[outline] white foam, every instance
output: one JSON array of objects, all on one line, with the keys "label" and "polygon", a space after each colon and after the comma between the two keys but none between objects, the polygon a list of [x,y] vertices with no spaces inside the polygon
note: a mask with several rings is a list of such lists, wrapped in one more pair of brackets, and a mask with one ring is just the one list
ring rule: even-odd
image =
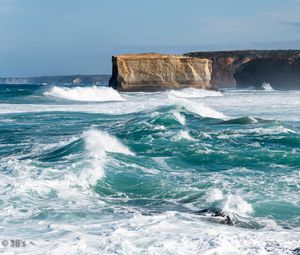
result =
[{"label": "white foam", "polygon": [[[124,254],[194,254],[217,255],[234,255],[247,254],[252,255],[261,254],[284,255],[292,254],[292,250],[299,247],[299,232],[295,231],[280,230],[276,231],[257,230],[253,230],[217,224],[203,220],[198,216],[171,212],[167,212],[158,215],[148,216],[137,214],[130,218],[122,219],[121,224],[120,221],[113,221],[103,224],[95,222],[91,222],[87,224],[51,224],[51,232],[44,235],[40,238],[38,237],[33,241],[37,244],[33,248],[39,248],[40,253],[63,254],[79,254],[83,253],[96,254],[109,254],[113,253]],[[32,249],[25,254],[36,254],[36,250]],[[51,239],[47,242],[43,241],[46,237]],[[44,227],[47,228],[47,223],[43,223]],[[29,249],[33,246],[29,246],[25,249]]]},{"label": "white foam", "polygon": [[258,134],[265,135],[279,134],[286,133],[296,133],[296,132],[288,128],[281,126],[275,126],[277,127],[263,128],[257,128],[244,131],[245,133],[249,133],[253,132]]},{"label": "white foam", "polygon": [[224,95],[220,92],[211,90],[200,89],[192,88],[184,88],[186,89],[178,90],[173,90],[169,91],[169,95],[175,96],[179,98],[196,98],[213,97],[219,97]]},{"label": "white foam", "polygon": [[[80,204],[81,206],[85,203],[89,203],[96,196],[90,186],[96,184],[96,182],[104,176],[104,167],[107,160],[107,152],[122,153],[128,155],[133,155],[133,153],[113,136],[105,132],[92,129],[83,133],[82,137],[85,144],[85,153],[69,155],[69,160],[75,161],[67,165],[58,165],[54,167],[48,167],[46,171],[40,172],[39,166],[34,165],[31,160],[18,160],[17,158],[9,159],[2,159],[1,163],[1,167],[6,167],[12,170],[14,174],[10,177],[3,175],[0,176],[7,183],[15,182],[11,196],[22,196],[23,201],[32,200],[37,196],[46,198],[55,194],[60,198],[62,202],[66,201]],[[56,143],[65,145],[65,141]],[[68,140],[71,142],[76,138],[72,138]],[[46,149],[53,148],[53,143],[51,146]]]},{"label": "white foam", "polygon": [[247,217],[251,214],[253,213],[253,209],[251,205],[240,196],[239,195],[227,194],[229,195],[224,195],[222,191],[219,189],[214,188],[214,189],[209,190],[207,191],[206,200],[208,203],[213,204],[217,203],[217,207],[222,210],[225,214],[232,216],[232,218],[235,218],[240,216],[243,217]]},{"label": "white foam", "polygon": [[262,84],[262,88],[266,91],[274,91],[274,90],[271,85],[270,83],[265,82]]},{"label": "white foam", "polygon": [[181,130],[178,134],[177,136],[176,134],[175,140],[186,139],[186,140],[195,141],[195,140],[194,138],[190,136],[189,132],[185,130]]},{"label": "white foam", "polygon": [[221,190],[214,188],[215,189],[208,190],[206,196],[206,200],[208,203],[212,203],[216,201],[222,200],[224,198],[223,193]]},{"label": "white foam", "polygon": [[90,159],[91,165],[92,167],[81,173],[81,177],[89,181],[90,184],[94,185],[99,179],[103,177],[104,173],[104,165],[106,158],[106,152],[111,152],[120,153],[128,155],[134,155],[126,146],[119,142],[117,138],[103,131],[96,130],[93,129],[86,131],[83,135],[87,152]]},{"label": "white foam", "polygon": [[229,215],[235,215],[247,217],[248,216],[252,213],[253,213],[253,209],[251,205],[240,197],[241,196],[229,194],[223,202],[222,207],[222,211]]},{"label": "white foam", "polygon": [[169,100],[179,106],[183,107],[189,111],[194,113],[202,117],[214,118],[219,119],[228,119],[228,116],[224,115],[224,114],[213,109],[209,107],[204,105],[205,104],[200,103],[190,100],[182,98],[172,97],[174,96],[168,96]]},{"label": "white foam", "polygon": [[184,126],[186,122],[185,116],[181,114],[178,112],[173,112],[174,117],[175,117],[180,124]]},{"label": "white foam", "polygon": [[80,101],[92,101],[96,102],[113,101],[125,101],[117,91],[110,87],[101,87],[97,86],[87,87],[62,87],[54,86],[49,90],[45,92],[44,91],[44,95],[49,96],[61,98],[69,100]]},{"label": "white foam", "polygon": [[[247,129],[237,130],[232,133],[226,134],[221,133],[218,137],[220,139],[229,139],[242,137],[246,135],[252,134],[261,135],[269,135],[288,134],[296,134],[297,132],[285,127],[281,126],[276,126],[274,127],[268,127],[264,128],[260,127],[260,128]],[[260,147],[260,144],[256,143],[253,143],[248,145],[253,146]]]},{"label": "white foam", "polygon": [[133,153],[125,146],[121,143],[119,142],[117,138],[103,131],[92,129],[87,131],[82,135],[85,139],[86,145],[88,150],[92,153],[98,153],[103,150],[107,152],[112,152],[121,153],[129,155],[133,155]]}]

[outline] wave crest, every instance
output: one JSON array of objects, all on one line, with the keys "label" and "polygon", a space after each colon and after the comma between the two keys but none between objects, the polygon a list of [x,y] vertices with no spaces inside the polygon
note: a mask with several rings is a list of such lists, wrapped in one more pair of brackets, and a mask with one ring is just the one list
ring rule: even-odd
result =
[{"label": "wave crest", "polygon": [[128,155],[135,155],[115,137],[105,132],[93,129],[92,129],[84,132],[83,136],[88,156],[90,159],[91,167],[82,173],[81,177],[89,181],[89,183],[93,185],[96,184],[97,180],[102,178],[104,175],[104,170],[103,170],[106,159],[106,152],[111,152],[120,153]]},{"label": "wave crest", "polygon": [[245,201],[241,196],[232,194],[224,195],[222,191],[218,189],[213,189],[208,191],[206,195],[206,201],[213,205],[210,208],[204,211],[210,214],[210,213],[216,217],[221,217],[220,221],[227,219],[230,223],[230,224],[243,226],[242,225],[249,223],[249,217],[254,211],[252,205]]},{"label": "wave crest", "polygon": [[70,100],[77,101],[90,101],[94,102],[115,101],[124,101],[124,100],[118,92],[112,88],[108,87],[101,87],[97,86],[87,87],[64,87],[54,86],[49,90],[45,92],[44,91],[44,95],[54,97]]},{"label": "wave crest", "polygon": [[262,86],[263,90],[268,91],[274,91],[274,90],[270,83],[266,82],[265,82],[261,84],[263,85]]},{"label": "wave crest", "polygon": [[196,98],[213,97],[219,97],[224,95],[221,92],[217,91],[207,90],[203,89],[189,88],[184,88],[186,89],[176,90],[171,90],[169,91],[169,95],[175,96],[179,98]]},{"label": "wave crest", "polygon": [[183,107],[187,110],[196,114],[202,117],[213,118],[217,119],[221,119],[225,120],[229,118],[224,114],[213,109],[201,103],[196,102],[187,99],[174,97],[169,95],[168,98],[172,103],[174,103],[179,106]]}]

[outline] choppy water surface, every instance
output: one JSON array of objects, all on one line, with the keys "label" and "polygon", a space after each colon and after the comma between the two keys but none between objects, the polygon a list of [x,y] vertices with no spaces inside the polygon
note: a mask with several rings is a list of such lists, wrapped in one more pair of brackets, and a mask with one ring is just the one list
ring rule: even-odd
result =
[{"label": "choppy water surface", "polygon": [[119,93],[106,87],[52,87],[33,85],[0,85],[0,202],[1,240],[17,239],[26,241],[26,247],[19,248],[3,247],[0,242],[0,250],[8,254],[236,254],[297,254],[300,242],[300,91],[277,91],[231,90],[219,92],[190,89],[152,93]]}]

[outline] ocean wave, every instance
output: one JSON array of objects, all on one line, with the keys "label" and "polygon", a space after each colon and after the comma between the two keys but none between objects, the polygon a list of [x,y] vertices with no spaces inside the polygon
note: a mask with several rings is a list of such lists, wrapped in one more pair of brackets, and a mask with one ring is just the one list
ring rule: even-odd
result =
[{"label": "ocean wave", "polygon": [[173,114],[176,119],[180,124],[184,126],[186,124],[186,120],[184,115],[183,115],[178,112],[173,112]]},{"label": "ocean wave", "polygon": [[267,135],[284,134],[296,134],[296,132],[295,131],[290,129],[283,126],[274,126],[276,127],[262,128],[263,127],[242,131],[245,133],[256,133],[262,135]]},{"label": "ocean wave", "polygon": [[188,131],[184,130],[182,130],[175,136],[175,140],[179,140],[184,139],[192,141],[196,141],[197,140],[192,137],[191,136]]},{"label": "ocean wave", "polygon": [[103,177],[104,173],[104,164],[106,160],[106,152],[122,153],[128,155],[135,155],[124,145],[115,137],[103,131],[101,131],[94,129],[90,130],[86,131],[83,135],[87,152],[90,159],[91,165],[92,167],[82,172],[81,177],[89,181],[90,184],[94,185],[97,181]]},{"label": "ocean wave", "polygon": [[272,120],[267,120],[260,118],[249,116],[245,117],[242,117],[229,120],[227,120],[221,123],[222,124],[255,124],[264,123],[268,123],[275,122]]},{"label": "ocean wave", "polygon": [[274,90],[270,83],[266,82],[265,81],[262,85],[262,89],[266,91],[274,91]]},{"label": "ocean wave", "polygon": [[[41,154],[35,157],[30,154],[23,159],[11,158],[1,162],[1,167],[7,168],[15,173],[14,180],[14,185],[11,195],[7,194],[9,196],[18,196],[22,198],[24,202],[34,200],[40,197],[47,198],[51,200],[58,196],[63,201],[75,201],[80,200],[80,203],[87,202],[94,197],[94,192],[89,185],[93,185],[105,175],[104,168],[108,157],[107,153],[111,152],[129,155],[135,155],[115,137],[105,132],[94,129],[87,130],[79,137],[70,139],[69,143],[65,142],[58,142],[56,147],[52,143],[50,148],[46,148],[44,152],[40,152],[41,149],[34,152]],[[41,172],[39,170],[42,166],[47,167],[47,171]],[[8,184],[13,180],[6,180]],[[2,180],[5,177],[1,175]],[[52,162],[55,161],[55,166]]]},{"label": "ocean wave", "polygon": [[212,118],[219,119],[224,119],[224,120],[228,119],[228,116],[209,107],[204,105],[205,104],[200,103],[190,100],[182,98],[179,98],[172,96],[169,95],[168,98],[170,101],[178,106],[184,107],[185,109],[198,115],[202,117]]},{"label": "ocean wave", "polygon": [[[281,126],[261,127],[246,129],[244,129],[228,131],[223,131],[216,136],[220,139],[228,139],[239,138],[244,137],[248,135],[262,136],[266,136],[281,135],[279,134],[286,135],[297,135],[297,132],[293,130],[280,125]],[[284,142],[287,144],[297,145],[299,143],[297,139],[299,139],[297,137],[293,137],[291,138],[286,138]],[[281,141],[277,139],[277,142]]]},{"label": "ocean wave", "polygon": [[242,198],[241,196],[232,194],[224,195],[222,191],[218,189],[213,189],[207,191],[206,201],[213,204],[215,208],[221,211],[225,214],[223,215],[229,216],[231,220],[235,220],[243,217],[247,217],[253,213],[254,211],[251,205]]},{"label": "ocean wave", "polygon": [[191,88],[184,88],[186,89],[176,90],[172,90],[168,91],[168,94],[179,98],[197,98],[214,97],[219,97],[224,95],[221,92],[217,91],[201,89]]},{"label": "ocean wave", "polygon": [[123,101],[125,100],[117,91],[112,88],[108,87],[101,87],[97,86],[87,87],[64,87],[54,86],[49,90],[45,92],[44,91],[44,95],[54,97],[70,100],[77,101],[88,101],[95,102],[116,101]]}]

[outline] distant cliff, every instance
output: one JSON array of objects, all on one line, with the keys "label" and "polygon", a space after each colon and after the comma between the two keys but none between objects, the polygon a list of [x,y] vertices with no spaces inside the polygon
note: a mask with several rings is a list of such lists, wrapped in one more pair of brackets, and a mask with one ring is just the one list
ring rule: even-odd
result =
[{"label": "distant cliff", "polygon": [[14,78],[0,78],[0,83],[5,84],[72,84],[77,85],[75,84],[90,85],[107,85],[110,76],[108,75],[63,75],[59,76],[46,76],[36,77]]},{"label": "distant cliff", "polygon": [[112,66],[113,64],[112,76],[109,82],[110,86],[116,89],[124,91],[151,91],[167,89],[177,89],[186,87],[207,88],[207,89],[211,88],[211,76],[212,68],[211,61],[207,59],[202,59],[176,55],[166,55],[151,53],[147,54],[133,54],[114,56],[112,58]]},{"label": "distant cliff", "polygon": [[211,79],[212,86],[216,88],[231,87],[235,86],[240,87],[244,87],[253,86],[259,88],[265,82],[269,82],[274,89],[300,89],[300,67],[299,62],[300,54],[300,50],[244,50],[242,51],[227,51],[205,52],[196,52],[184,54],[187,56],[202,58],[207,58],[213,61],[212,80]]}]

